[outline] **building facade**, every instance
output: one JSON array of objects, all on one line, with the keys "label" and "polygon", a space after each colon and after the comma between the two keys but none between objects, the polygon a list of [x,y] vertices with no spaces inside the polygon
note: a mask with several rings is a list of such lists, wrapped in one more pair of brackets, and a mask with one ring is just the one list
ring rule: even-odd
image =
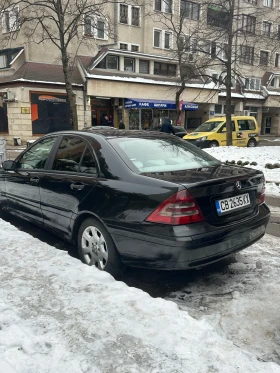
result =
[{"label": "building facade", "polygon": [[[115,126],[121,121],[130,129],[145,129],[158,127],[165,116],[178,121],[178,104],[175,99],[177,91],[183,87],[180,97],[180,113],[179,122],[187,129],[194,129],[209,118],[225,114],[225,69],[229,48],[223,30],[227,21],[221,5],[199,1],[175,0],[155,0],[150,1],[123,3],[108,3],[101,13],[85,14],[77,31],[79,38],[69,43],[68,52],[71,57],[71,83],[75,96],[79,127],[99,125],[104,114],[111,115]],[[0,64],[0,103],[7,115],[0,119],[0,135],[11,142],[16,138],[26,141],[56,130],[69,129],[69,110],[65,95],[65,86],[60,51],[55,45],[46,40],[39,43],[34,34],[32,39],[26,38],[26,25],[19,23],[21,10],[19,6],[11,6],[2,12]],[[240,0],[238,8],[234,9],[232,36],[233,40],[230,51],[232,58],[232,74],[231,107],[232,114],[254,115],[258,120],[262,133],[280,136],[280,18],[278,25],[279,0]]]}]

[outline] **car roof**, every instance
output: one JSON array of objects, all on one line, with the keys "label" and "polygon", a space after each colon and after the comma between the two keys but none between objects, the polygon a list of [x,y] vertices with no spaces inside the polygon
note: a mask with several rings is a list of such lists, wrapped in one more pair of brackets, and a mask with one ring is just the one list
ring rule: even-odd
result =
[{"label": "car roof", "polygon": [[[83,132],[89,134],[94,134],[103,136],[106,138],[120,137],[124,137],[137,138],[137,137],[144,138],[157,138],[159,137],[170,138],[171,136],[172,135],[156,131],[138,130],[123,130],[117,129],[113,130],[103,129],[94,130],[94,127],[88,129],[84,129],[80,131],[76,131],[76,133],[79,132],[77,133]],[[176,136],[172,136],[172,138],[176,138]]]},{"label": "car roof", "polygon": [[[212,118],[207,120],[207,122],[214,122],[221,121],[221,122],[226,120],[226,117],[224,116],[220,116],[222,117],[218,117]],[[249,119],[256,120],[255,117],[251,116],[231,116],[231,119]]]}]

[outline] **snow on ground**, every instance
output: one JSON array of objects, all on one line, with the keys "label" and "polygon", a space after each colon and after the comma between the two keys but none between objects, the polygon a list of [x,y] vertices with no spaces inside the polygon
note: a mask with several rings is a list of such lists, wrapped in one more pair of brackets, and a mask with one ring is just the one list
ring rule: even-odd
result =
[{"label": "snow on ground", "polygon": [[[236,343],[235,333],[242,334],[242,338],[254,342],[254,336],[269,338],[269,333],[274,333],[278,339],[280,319],[279,304],[280,258],[275,252],[277,246],[270,240],[255,245],[241,254],[248,258],[248,263],[232,265],[232,276],[236,273],[243,273],[245,268],[250,269],[256,257],[262,254],[262,262],[263,268],[259,270],[260,275],[255,282],[249,278],[251,289],[248,293],[244,291],[241,279],[230,301],[231,307],[220,309],[216,316],[196,320],[186,312],[179,310],[175,303],[158,298],[154,299],[144,292],[116,281],[108,274],[83,264],[63,251],[44,243],[0,219],[0,247],[1,251],[0,264],[0,373],[143,373],[280,373],[280,366],[274,363],[259,361],[254,353]],[[236,330],[238,325],[242,325],[241,330]],[[225,288],[227,277],[223,278]],[[226,324],[225,331],[220,329]]]},{"label": "snow on ground", "polygon": [[280,146],[269,146],[250,148],[245,147],[227,146],[212,148],[208,149],[204,149],[205,151],[221,161],[225,162],[226,160],[231,161],[242,161],[257,162],[257,166],[248,165],[245,167],[250,167],[256,169],[258,169],[264,172],[267,183],[266,192],[267,195],[278,196],[280,197],[280,186],[274,183],[280,183],[280,168],[274,169],[269,169],[265,168],[265,164],[269,163],[273,164],[278,163],[280,164]]},{"label": "snow on ground", "polygon": [[235,345],[246,349],[257,356],[261,360],[268,361],[273,360],[280,363],[280,295],[279,291],[280,279],[280,241],[272,236],[266,235],[262,240],[237,254],[234,261],[228,266],[215,273],[211,272],[205,276],[195,278],[193,282],[174,294],[170,294],[170,298],[177,303],[180,308],[187,311],[192,316],[211,325],[218,334],[232,341]]}]

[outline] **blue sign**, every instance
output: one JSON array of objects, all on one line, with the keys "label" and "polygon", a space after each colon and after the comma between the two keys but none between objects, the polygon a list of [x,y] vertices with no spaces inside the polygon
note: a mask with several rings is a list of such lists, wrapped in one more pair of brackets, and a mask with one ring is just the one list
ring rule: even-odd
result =
[{"label": "blue sign", "polygon": [[[124,107],[127,109],[140,108],[161,109],[176,109],[176,105],[175,101],[167,100],[155,100],[133,99],[125,99],[124,103]],[[184,102],[182,106],[182,109],[191,111],[198,110],[199,107],[198,104],[186,102]]]}]

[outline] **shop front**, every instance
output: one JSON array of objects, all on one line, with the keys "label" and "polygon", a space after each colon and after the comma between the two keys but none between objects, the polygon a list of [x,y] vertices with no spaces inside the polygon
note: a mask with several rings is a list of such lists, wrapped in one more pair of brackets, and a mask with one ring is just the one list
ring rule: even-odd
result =
[{"label": "shop front", "polygon": [[[129,129],[156,129],[160,127],[165,118],[168,118],[172,120],[173,124],[175,124],[177,119],[177,114],[176,105],[175,101],[167,100],[156,100],[136,99],[132,99],[126,98],[124,101],[124,109],[128,111],[129,123]],[[199,109],[198,104],[194,103],[186,102],[182,102],[182,111],[195,111]]]}]

